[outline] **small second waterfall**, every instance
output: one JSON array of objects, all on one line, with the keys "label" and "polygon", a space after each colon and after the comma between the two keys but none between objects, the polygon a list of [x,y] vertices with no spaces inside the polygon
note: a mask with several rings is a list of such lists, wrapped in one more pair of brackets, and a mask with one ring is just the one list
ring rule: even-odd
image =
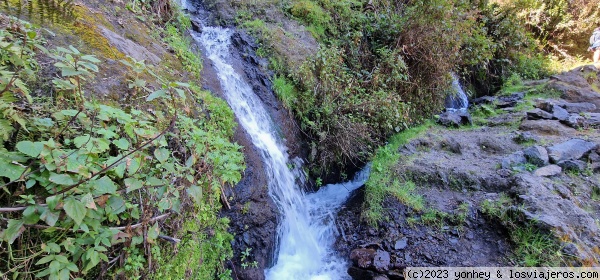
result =
[{"label": "small second waterfall", "polygon": [[203,27],[202,33],[192,33],[198,43],[203,46],[218,75],[225,97],[243,127],[250,136],[253,143],[260,152],[264,163],[269,185],[269,193],[277,205],[282,215],[281,223],[278,227],[278,249],[275,266],[265,271],[267,279],[350,279],[346,272],[347,265],[344,259],[337,256],[332,248],[337,232],[334,220],[335,212],[347,198],[351,191],[363,185],[368,176],[368,168],[358,173],[355,179],[350,182],[325,186],[318,192],[306,195],[296,183],[295,176],[288,166],[289,160],[286,148],[278,136],[274,124],[261,101],[241,75],[231,65],[230,40],[233,30],[219,27]]},{"label": "small second waterfall", "polygon": [[452,74],[452,90],[446,98],[445,103],[446,109],[450,111],[466,110],[469,104],[467,96],[462,87],[458,78],[455,74]]}]

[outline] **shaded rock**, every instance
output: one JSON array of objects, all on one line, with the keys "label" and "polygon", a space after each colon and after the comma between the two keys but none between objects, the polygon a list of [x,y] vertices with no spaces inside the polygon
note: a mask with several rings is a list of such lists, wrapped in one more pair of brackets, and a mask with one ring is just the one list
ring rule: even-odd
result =
[{"label": "shaded rock", "polygon": [[580,172],[585,170],[587,166],[587,165],[584,161],[578,160],[564,160],[557,163],[557,165],[561,167],[565,170],[579,171]]},{"label": "shaded rock", "polygon": [[526,163],[527,161],[523,151],[517,151],[508,156],[503,159],[501,165],[502,169],[505,169],[510,170],[513,166]]},{"label": "shaded rock", "polygon": [[566,72],[552,76],[547,84],[547,88],[556,90],[561,93],[561,98],[569,102],[580,103],[584,102],[593,103],[597,108],[593,110],[586,110],[590,112],[595,112],[600,105],[600,93],[595,90],[588,82],[585,76],[586,73],[596,73],[598,69],[592,69],[594,66],[582,66]]},{"label": "shaded rock", "polygon": [[355,280],[372,280],[377,274],[371,270],[367,270],[355,267],[349,267],[347,271],[350,276]]},{"label": "shaded rock", "polygon": [[526,112],[527,116],[527,119],[533,120],[546,119],[552,119],[553,117],[553,115],[552,114],[538,108]]},{"label": "shaded rock", "polygon": [[461,144],[455,139],[451,137],[446,137],[448,138],[443,139],[440,144],[441,144],[441,148],[449,151],[456,154],[461,154]]},{"label": "shaded rock", "polygon": [[568,118],[565,120],[560,122],[567,125],[570,127],[577,129],[585,126],[586,122],[585,118],[578,114],[573,114],[570,114]]},{"label": "shaded rock", "polygon": [[384,272],[390,269],[390,262],[391,260],[389,252],[381,250],[377,250],[377,251],[374,258],[373,263],[374,268],[379,272]]},{"label": "shaded rock", "polygon": [[491,96],[481,96],[483,97],[476,98],[472,100],[471,99],[471,103],[475,105],[486,104],[493,104],[496,100],[496,98]]},{"label": "shaded rock", "polygon": [[374,259],[377,252],[376,250],[367,248],[359,248],[351,251],[350,258],[353,261],[354,265],[359,267],[360,268],[370,268],[373,264]]},{"label": "shaded rock", "polygon": [[516,136],[513,139],[515,142],[520,144],[530,142],[539,142],[539,137],[536,136],[529,132],[518,132]]},{"label": "shaded rock", "polygon": [[99,29],[102,34],[113,46],[126,55],[130,56],[139,61],[144,60],[151,63],[156,64],[161,61],[159,57],[144,47],[108,29],[101,25],[98,25]]},{"label": "shaded rock", "polygon": [[389,280],[389,278],[385,275],[378,275],[374,277],[373,276],[373,280]]},{"label": "shaded rock", "polygon": [[536,170],[534,173],[535,176],[544,177],[549,177],[558,175],[562,172],[562,168],[560,166],[556,165],[547,165],[549,166],[542,167]]},{"label": "shaded rock", "polygon": [[396,241],[395,246],[394,244],[394,249],[397,250],[401,250],[407,247],[408,243],[408,239],[405,237],[402,238]]},{"label": "shaded rock", "polygon": [[191,26],[193,31],[201,33],[202,31],[202,26],[203,26],[201,22],[195,17],[190,17]]},{"label": "shaded rock", "polygon": [[600,127],[600,113],[587,113],[586,115],[585,113],[586,119],[586,124],[592,127],[596,128]]},{"label": "shaded rock", "polygon": [[578,114],[584,112],[592,112],[596,110],[597,109],[597,105],[587,102],[580,102],[578,103],[565,103],[561,104],[561,108],[562,106],[566,111],[570,113],[574,113]]},{"label": "shaded rock", "polygon": [[558,122],[553,120],[526,120],[521,123],[520,130],[537,132],[537,133],[545,135],[557,135],[564,136],[576,134],[576,130],[570,127],[565,126]]},{"label": "shaded rock", "polygon": [[556,100],[548,99],[541,99],[543,100],[538,100],[535,105],[535,107],[548,112],[553,112],[554,105],[555,106],[556,106],[558,102]]},{"label": "shaded rock", "polygon": [[472,119],[470,115],[467,111],[448,111],[441,114],[440,114],[439,118],[437,122],[445,126],[450,127],[458,127],[462,125],[472,124]]},{"label": "shaded rock", "polygon": [[549,161],[549,157],[547,151],[544,147],[536,145],[535,145],[524,150],[523,153],[528,162],[537,166],[540,167],[547,165],[548,165]]},{"label": "shaded rock", "polygon": [[569,114],[568,111],[561,107],[557,105],[553,105],[552,109],[551,113],[552,112],[553,119],[556,119],[560,121],[564,121],[568,119],[569,118]]},{"label": "shaded rock", "polygon": [[548,152],[550,159],[552,163],[556,163],[565,160],[575,160],[580,158],[592,150],[597,148],[599,146],[595,143],[591,142],[580,139],[571,139],[571,140],[552,146],[548,148]]}]

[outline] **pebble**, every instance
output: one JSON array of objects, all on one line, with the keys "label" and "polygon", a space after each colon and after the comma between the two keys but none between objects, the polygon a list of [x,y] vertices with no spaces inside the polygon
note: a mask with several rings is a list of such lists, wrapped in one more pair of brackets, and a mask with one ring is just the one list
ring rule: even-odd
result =
[{"label": "pebble", "polygon": [[394,249],[397,250],[401,250],[406,248],[408,244],[408,239],[405,237],[402,238],[396,241],[395,246],[394,244]]}]

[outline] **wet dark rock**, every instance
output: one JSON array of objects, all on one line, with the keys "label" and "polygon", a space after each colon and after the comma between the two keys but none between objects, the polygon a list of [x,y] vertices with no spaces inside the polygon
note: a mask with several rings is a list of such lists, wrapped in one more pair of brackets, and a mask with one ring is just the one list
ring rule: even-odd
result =
[{"label": "wet dark rock", "polygon": [[472,124],[472,119],[470,114],[466,111],[458,110],[460,111],[448,111],[443,113],[439,115],[439,120],[438,118],[437,122],[447,127],[458,127],[462,125],[467,125]]},{"label": "wet dark rock", "polygon": [[348,274],[355,280],[371,280],[378,274],[373,271],[364,269],[352,266],[348,268]]},{"label": "wet dark rock", "polygon": [[475,105],[486,104],[492,104],[496,101],[496,97],[488,96],[483,96],[471,100],[471,103]]},{"label": "wet dark rock", "polygon": [[546,119],[552,119],[553,117],[553,115],[552,114],[538,108],[526,112],[527,116],[527,119],[533,120]]},{"label": "wet dark rock", "polygon": [[359,267],[360,268],[369,268],[373,266],[373,262],[375,258],[377,251],[373,249],[365,248],[360,248],[358,249],[354,249],[350,254],[350,259],[354,264],[354,265]]},{"label": "wet dark rock", "polygon": [[581,172],[583,171],[587,168],[587,164],[583,161],[579,160],[564,160],[557,163],[557,165],[561,167],[565,170],[568,170]]},{"label": "wet dark rock", "polygon": [[547,165],[549,162],[549,157],[547,151],[544,147],[536,145],[528,148],[523,151],[523,153],[528,162],[537,166],[540,167]]},{"label": "wet dark rock", "polygon": [[579,159],[590,152],[592,150],[597,148],[599,146],[595,143],[591,142],[580,139],[571,139],[571,140],[552,146],[548,148],[548,152],[550,159],[551,163],[557,163],[564,160],[574,160]]},{"label": "wet dark rock", "polygon": [[548,165],[535,170],[534,174],[535,176],[544,177],[550,177],[555,176],[561,174],[562,170],[562,168],[560,166],[556,165]]}]

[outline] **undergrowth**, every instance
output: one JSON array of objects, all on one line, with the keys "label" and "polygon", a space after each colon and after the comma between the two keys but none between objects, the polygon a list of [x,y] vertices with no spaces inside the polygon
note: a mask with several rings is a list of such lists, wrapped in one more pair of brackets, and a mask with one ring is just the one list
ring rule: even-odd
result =
[{"label": "undergrowth", "polygon": [[[222,198],[221,188],[237,183],[245,166],[240,146],[230,141],[235,125],[233,114],[224,101],[214,97],[193,84],[165,79],[141,61],[122,60],[123,67],[131,71],[129,89],[147,100],[135,105],[119,106],[87,96],[85,89],[101,66],[102,61],[71,46],[48,51],[42,47],[43,40],[28,23],[12,19],[9,28],[0,30],[0,89],[0,203],[0,277],[27,279],[46,277],[53,279],[66,279],[118,277],[137,279],[151,276],[184,278],[190,275],[203,279],[229,279],[230,275],[223,262],[231,256],[231,236],[226,231],[229,221],[218,216]],[[43,55],[49,56],[60,73],[47,88],[52,88],[56,95],[44,98],[31,98],[28,81],[34,79],[39,68],[37,58]],[[167,242],[177,243],[180,250],[178,255]],[[157,90],[149,90],[148,83],[158,85]],[[151,82],[141,77],[153,77]]]}]

